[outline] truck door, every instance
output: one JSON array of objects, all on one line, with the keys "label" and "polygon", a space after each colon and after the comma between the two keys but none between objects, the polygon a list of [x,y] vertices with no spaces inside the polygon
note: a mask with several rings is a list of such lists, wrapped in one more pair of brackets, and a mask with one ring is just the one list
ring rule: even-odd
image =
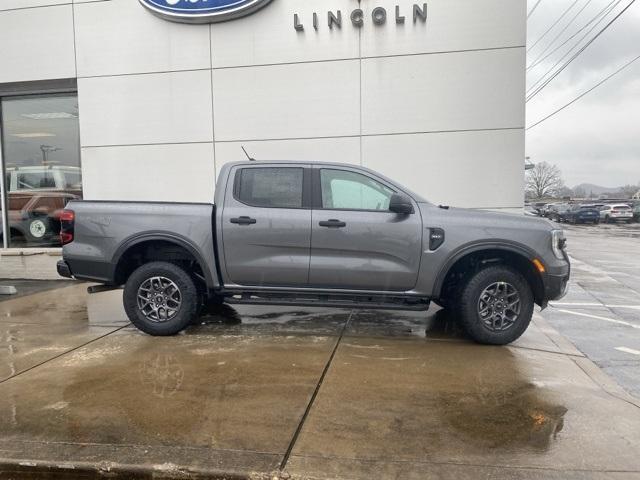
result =
[{"label": "truck door", "polygon": [[409,291],[416,285],[420,263],[422,246],[422,220],[415,204],[415,214],[398,214],[389,211],[389,203],[396,190],[382,180],[345,167],[333,167],[315,166],[313,170],[313,196],[310,286],[362,290],[395,291]]},{"label": "truck door", "polygon": [[311,218],[310,199],[310,170],[302,166],[238,166],[231,171],[230,183],[227,187],[222,215],[222,240],[224,251],[224,266],[229,280],[237,285],[258,286],[307,286],[308,280],[310,253]]}]

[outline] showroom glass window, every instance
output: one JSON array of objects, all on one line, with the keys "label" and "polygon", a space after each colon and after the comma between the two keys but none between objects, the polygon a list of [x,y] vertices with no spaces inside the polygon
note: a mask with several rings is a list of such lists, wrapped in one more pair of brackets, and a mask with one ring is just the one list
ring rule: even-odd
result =
[{"label": "showroom glass window", "polygon": [[6,218],[10,232],[8,243],[10,248],[35,247],[59,247],[60,213],[68,202],[82,197],[79,138],[78,103],[77,94],[56,94],[1,98],[0,122],[5,194]]}]

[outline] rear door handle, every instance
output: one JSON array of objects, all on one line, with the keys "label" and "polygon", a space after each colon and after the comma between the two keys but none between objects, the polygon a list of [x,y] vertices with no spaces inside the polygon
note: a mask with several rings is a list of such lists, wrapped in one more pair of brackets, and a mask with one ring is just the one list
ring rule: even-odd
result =
[{"label": "rear door handle", "polygon": [[321,221],[319,222],[319,226],[323,227],[334,228],[341,228],[346,227],[346,223],[336,219],[331,219],[327,221]]},{"label": "rear door handle", "polygon": [[230,222],[234,224],[245,225],[249,225],[257,223],[257,220],[249,217],[247,216],[242,216],[237,218],[232,218],[231,217]]}]

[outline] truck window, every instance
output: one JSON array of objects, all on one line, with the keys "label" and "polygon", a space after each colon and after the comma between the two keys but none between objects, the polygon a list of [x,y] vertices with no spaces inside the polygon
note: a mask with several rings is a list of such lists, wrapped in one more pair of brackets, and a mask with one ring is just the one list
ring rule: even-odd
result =
[{"label": "truck window", "polygon": [[367,176],[353,172],[343,170],[321,169],[322,206],[326,209],[373,210],[388,211],[391,196],[396,192]]},{"label": "truck window", "polygon": [[301,208],[303,193],[303,169],[286,167],[265,167],[263,168],[244,168],[239,172],[240,178],[237,189],[236,198],[245,204],[258,207],[277,208]]}]

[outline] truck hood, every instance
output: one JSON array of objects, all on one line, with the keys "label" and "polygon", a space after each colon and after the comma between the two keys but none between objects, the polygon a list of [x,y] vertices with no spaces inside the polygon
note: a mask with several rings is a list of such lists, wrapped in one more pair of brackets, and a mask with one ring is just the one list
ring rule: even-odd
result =
[{"label": "truck hood", "polygon": [[497,228],[524,229],[540,231],[550,231],[558,228],[553,223],[546,219],[529,216],[523,214],[492,212],[493,211],[459,208],[451,208],[445,209],[429,204],[422,204],[421,202],[420,206],[424,219],[427,224],[436,220],[446,224],[452,223],[458,225],[466,225],[472,227],[481,227],[487,229]]}]

